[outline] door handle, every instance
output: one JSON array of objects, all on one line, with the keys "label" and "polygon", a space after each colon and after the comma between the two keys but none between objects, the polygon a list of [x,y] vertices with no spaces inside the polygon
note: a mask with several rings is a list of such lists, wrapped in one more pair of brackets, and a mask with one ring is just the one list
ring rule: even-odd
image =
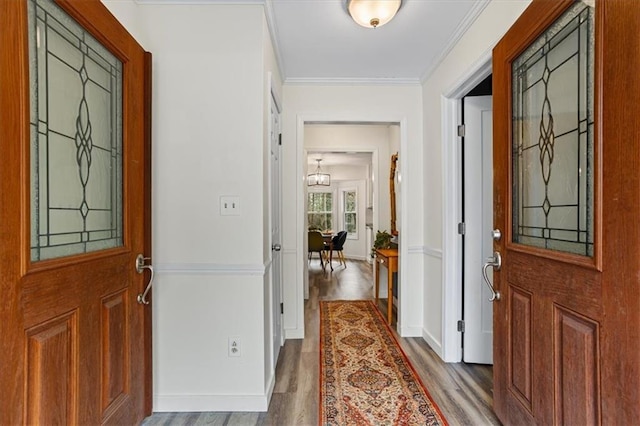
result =
[{"label": "door handle", "polygon": [[281,244],[273,244],[272,246],[272,250],[277,252],[281,251]]},{"label": "door handle", "polygon": [[154,278],[154,270],[151,264],[144,263],[151,258],[145,257],[141,254],[139,254],[136,259],[135,267],[138,274],[142,274],[146,268],[150,271],[150,278],[148,283],[143,293],[139,294],[137,297],[137,302],[143,305],[147,305],[150,303],[147,299],[148,292],[150,291]]},{"label": "door handle", "polygon": [[497,251],[495,251],[492,257],[488,258],[482,269],[482,274],[485,282],[492,294],[491,298],[488,300],[492,302],[500,300],[501,296],[500,292],[496,291],[493,286],[489,279],[487,271],[489,267],[493,267],[498,272],[501,268],[502,262],[500,253]]}]

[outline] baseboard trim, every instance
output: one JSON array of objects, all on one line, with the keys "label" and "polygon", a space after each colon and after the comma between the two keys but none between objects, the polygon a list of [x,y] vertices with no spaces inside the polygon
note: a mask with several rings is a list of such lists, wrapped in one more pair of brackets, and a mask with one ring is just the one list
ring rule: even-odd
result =
[{"label": "baseboard trim", "polygon": [[269,399],[267,395],[157,395],[153,397],[154,412],[224,412],[228,411],[233,412],[264,412],[268,411]]},{"label": "baseboard trim", "polygon": [[290,339],[304,339],[304,330],[302,329],[285,329],[284,332],[285,340]]},{"label": "baseboard trim", "polygon": [[419,326],[408,326],[406,327],[401,325],[400,328],[399,332],[401,337],[421,337],[422,335],[422,328]]},{"label": "baseboard trim", "polygon": [[272,373],[266,388],[267,404],[267,408],[272,397],[275,386],[276,379],[275,372],[275,367],[273,372],[274,373]]},{"label": "baseboard trim", "polygon": [[[367,260],[367,257],[369,256],[350,255],[345,254],[345,259],[348,260],[358,260],[362,261]],[[334,261],[336,261],[336,257],[334,257]]]},{"label": "baseboard trim", "polygon": [[443,349],[441,343],[425,330],[423,328],[422,333],[422,337],[423,339],[440,358],[444,360],[443,353]]}]

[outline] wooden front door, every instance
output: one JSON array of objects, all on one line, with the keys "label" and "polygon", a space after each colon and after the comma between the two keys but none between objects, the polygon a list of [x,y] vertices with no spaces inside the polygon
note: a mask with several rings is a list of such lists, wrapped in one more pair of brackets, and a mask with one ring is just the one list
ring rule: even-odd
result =
[{"label": "wooden front door", "polygon": [[502,269],[494,272],[495,286],[502,296],[494,305],[494,408],[504,424],[637,424],[640,418],[640,342],[640,222],[637,217],[640,206],[640,138],[637,100],[640,95],[640,3],[635,0],[534,0],[494,50],[494,187],[495,225],[504,235],[493,246],[502,256]]},{"label": "wooden front door", "polygon": [[135,301],[149,277],[135,272],[136,256],[145,250],[146,227],[143,207],[148,195],[145,178],[145,122],[148,113],[145,101],[145,52],[98,0],[0,0],[0,296],[0,424],[137,424],[143,419],[150,406],[150,383],[149,308]]}]

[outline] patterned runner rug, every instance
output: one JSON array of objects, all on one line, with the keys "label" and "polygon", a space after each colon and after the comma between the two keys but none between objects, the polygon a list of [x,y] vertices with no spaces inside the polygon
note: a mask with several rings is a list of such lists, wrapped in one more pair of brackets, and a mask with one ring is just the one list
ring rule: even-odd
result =
[{"label": "patterned runner rug", "polygon": [[403,352],[384,319],[372,301],[320,301],[320,424],[340,426],[351,425],[447,425],[446,421]]}]

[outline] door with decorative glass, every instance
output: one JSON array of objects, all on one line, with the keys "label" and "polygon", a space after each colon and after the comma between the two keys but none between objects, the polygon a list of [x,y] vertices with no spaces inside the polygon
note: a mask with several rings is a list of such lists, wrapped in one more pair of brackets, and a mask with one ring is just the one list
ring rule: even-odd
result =
[{"label": "door with decorative glass", "polygon": [[640,416],[638,400],[640,347],[637,331],[640,325],[640,226],[637,218],[640,205],[640,138],[637,131],[640,82],[636,71],[640,65],[640,2],[633,0],[534,0],[494,49],[494,224],[502,235],[494,244],[494,288],[501,295],[494,303],[494,408],[504,424],[636,424]]},{"label": "door with decorative glass", "polygon": [[149,238],[143,205],[148,199],[148,104],[145,100],[149,56],[98,0],[0,0],[0,111],[0,207],[0,269],[0,332],[2,339],[0,354],[0,424],[136,424],[150,412],[150,332],[150,309],[136,302],[144,287],[144,275],[136,272],[136,257],[145,251],[145,238]]}]

